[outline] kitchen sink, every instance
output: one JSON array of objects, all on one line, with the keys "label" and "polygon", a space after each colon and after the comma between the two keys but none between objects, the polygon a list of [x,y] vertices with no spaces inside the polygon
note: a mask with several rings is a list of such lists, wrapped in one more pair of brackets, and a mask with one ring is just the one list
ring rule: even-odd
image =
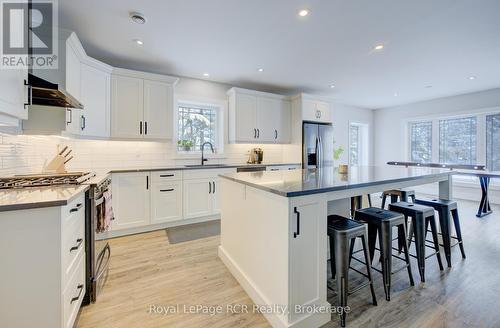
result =
[{"label": "kitchen sink", "polygon": [[226,164],[207,164],[203,165],[199,164],[196,164],[192,165],[183,165],[186,167],[191,168],[195,168],[212,167],[222,167],[229,166]]}]

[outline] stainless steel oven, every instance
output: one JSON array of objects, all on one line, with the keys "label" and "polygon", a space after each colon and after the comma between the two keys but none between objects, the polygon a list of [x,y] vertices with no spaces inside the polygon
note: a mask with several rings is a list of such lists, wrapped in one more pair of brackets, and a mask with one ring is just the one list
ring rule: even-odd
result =
[{"label": "stainless steel oven", "polygon": [[83,304],[94,303],[97,299],[99,293],[107,280],[111,250],[110,246],[106,239],[102,238],[102,234],[109,229],[109,225],[104,223],[106,214],[106,207],[111,205],[111,177],[109,175],[99,183],[91,185],[87,193],[86,202],[86,265],[86,283],[87,289]]}]

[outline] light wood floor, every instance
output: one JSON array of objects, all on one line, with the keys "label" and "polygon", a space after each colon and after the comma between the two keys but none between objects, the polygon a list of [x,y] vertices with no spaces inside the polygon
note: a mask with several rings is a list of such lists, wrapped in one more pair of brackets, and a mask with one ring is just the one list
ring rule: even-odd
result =
[{"label": "light wood floor", "polygon": [[[177,304],[194,305],[199,304],[210,305],[245,304],[251,307],[251,300],[217,257],[218,236],[173,245],[169,244],[165,231],[147,233],[110,240],[112,254],[109,279],[96,304],[82,308],[77,327],[83,328],[120,327],[270,327],[263,316],[259,314],[173,314],[166,315],[150,313],[150,305],[165,306]],[[348,301],[352,311],[348,318],[348,327],[500,327],[500,206],[494,206],[495,213],[482,219],[475,218],[476,202],[459,201],[459,207],[467,259],[462,261],[458,247],[452,250],[453,268],[440,272],[434,257],[427,260],[427,283],[420,284],[415,262],[413,268],[416,287],[408,287],[407,273],[403,271],[393,276],[394,283],[391,302],[385,302],[380,273],[374,273],[378,306],[370,305],[369,289],[362,290],[350,297]],[[337,319],[335,315],[326,327],[339,327]],[[335,305],[335,297],[329,292],[329,301]],[[353,286],[359,280],[353,272]]]}]

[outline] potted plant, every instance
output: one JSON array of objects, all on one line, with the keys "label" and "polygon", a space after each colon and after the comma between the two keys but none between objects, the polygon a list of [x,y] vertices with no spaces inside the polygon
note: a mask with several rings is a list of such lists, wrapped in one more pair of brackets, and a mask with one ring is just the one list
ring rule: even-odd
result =
[{"label": "potted plant", "polygon": [[[341,146],[337,147],[339,148],[333,148],[333,153],[334,165],[335,163],[335,162],[339,161],[344,151],[344,148]],[[339,167],[338,169],[339,173],[343,174],[347,173],[347,165],[339,165]],[[335,145],[335,141],[334,139],[334,143]]]},{"label": "potted plant", "polygon": [[185,140],[178,140],[178,146],[184,150],[185,151],[190,151],[193,146],[193,142],[191,140],[187,140],[183,139]]}]

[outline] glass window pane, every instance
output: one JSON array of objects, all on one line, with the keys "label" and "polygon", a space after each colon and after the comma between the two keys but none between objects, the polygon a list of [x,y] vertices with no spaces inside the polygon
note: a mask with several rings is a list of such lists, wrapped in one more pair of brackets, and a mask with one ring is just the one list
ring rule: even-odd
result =
[{"label": "glass window pane", "polygon": [[463,118],[443,120],[440,121],[439,131],[440,135],[439,146],[440,162],[450,164],[476,164],[476,129],[477,131],[476,117],[469,117],[467,118]]},{"label": "glass window pane", "polygon": [[354,124],[350,126],[350,148],[349,146],[350,165],[359,165],[360,142],[360,127]]},{"label": "glass window pane", "polygon": [[486,159],[487,169],[494,171],[500,171],[500,114],[493,115],[488,115],[486,118],[486,132],[487,136]]},{"label": "glass window pane", "polygon": [[178,107],[178,150],[185,151],[201,151],[201,145],[205,142],[211,142],[215,148],[217,139],[217,133],[216,129],[217,121],[217,109],[212,107],[195,106],[193,105],[183,104]]},{"label": "glass window pane", "polygon": [[410,124],[410,152],[411,162],[430,163],[432,160],[432,120],[427,122],[416,122]]}]

